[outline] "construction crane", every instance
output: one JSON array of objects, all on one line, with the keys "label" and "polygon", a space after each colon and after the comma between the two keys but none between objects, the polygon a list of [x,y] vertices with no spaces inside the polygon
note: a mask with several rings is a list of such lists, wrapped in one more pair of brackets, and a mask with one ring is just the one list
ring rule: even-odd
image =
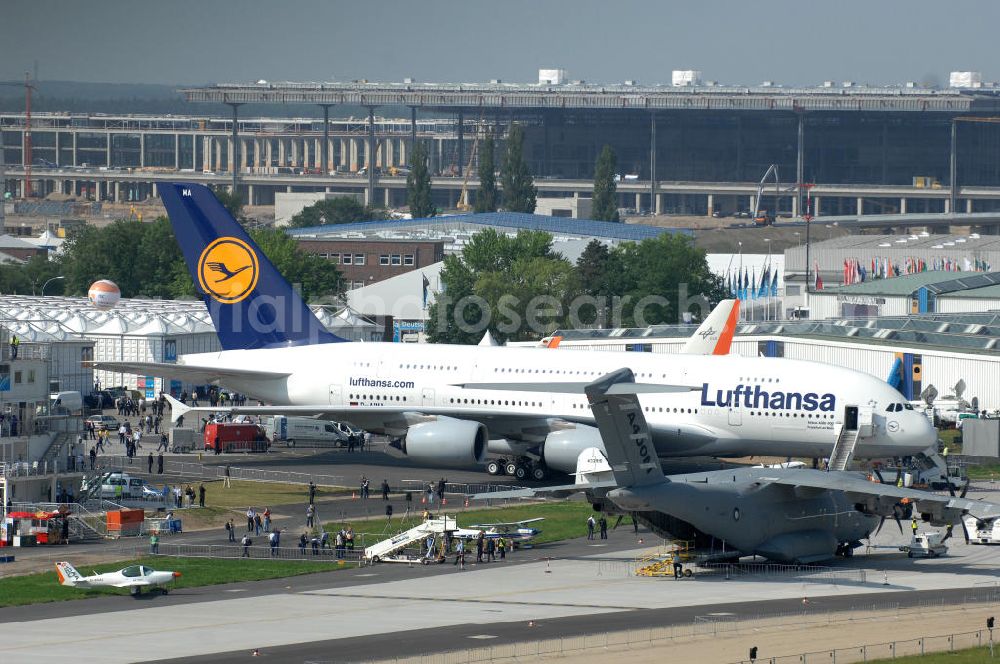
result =
[{"label": "construction crane", "polygon": [[[31,123],[31,98],[35,87],[31,82],[30,74],[26,71],[24,82],[0,82],[0,86],[10,86],[25,87],[25,118],[24,149],[22,157],[25,173],[24,199],[28,199],[31,195],[31,168],[33,159],[32,154]],[[3,166],[5,162],[3,151],[2,134],[0,134],[0,182],[5,194],[5,170]],[[4,211],[0,210],[0,220]]]},{"label": "construction crane", "polygon": [[468,183],[477,154],[480,137],[483,130],[484,110],[481,109],[480,117],[477,125],[476,136],[470,156],[469,161],[465,169],[461,191],[457,206],[459,210],[466,212],[472,211],[473,207],[469,201]]},{"label": "construction crane", "polygon": [[[754,202],[754,206],[751,217],[755,224],[759,226],[765,226],[773,224],[777,210],[779,195],[779,188],[780,184],[777,165],[772,163],[765,172],[758,185]],[[761,210],[760,206],[765,184],[773,173],[775,188],[775,194],[774,209],[770,215],[766,209]]]}]

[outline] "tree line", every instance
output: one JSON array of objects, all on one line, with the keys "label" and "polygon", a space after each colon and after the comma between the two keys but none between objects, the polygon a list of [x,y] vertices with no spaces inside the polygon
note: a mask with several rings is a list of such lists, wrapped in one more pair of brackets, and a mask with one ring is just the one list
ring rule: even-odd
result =
[{"label": "tree line", "polygon": [[626,241],[611,248],[596,239],[591,241],[574,264],[552,249],[552,235],[538,231],[522,231],[513,237],[489,228],[472,236],[460,255],[446,256],[440,276],[440,292],[429,311],[427,332],[432,343],[478,344],[487,331],[499,342],[537,340],[560,328],[626,327],[679,323],[685,311],[703,317],[711,305],[726,297],[721,279],[709,270],[704,251],[695,247],[689,236],[668,233],[638,243]]}]

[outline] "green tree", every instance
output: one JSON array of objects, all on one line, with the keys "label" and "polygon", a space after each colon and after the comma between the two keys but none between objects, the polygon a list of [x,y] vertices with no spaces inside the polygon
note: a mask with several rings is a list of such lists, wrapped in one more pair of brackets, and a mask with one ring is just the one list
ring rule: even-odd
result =
[{"label": "green tree", "polygon": [[[696,247],[692,239],[685,235],[664,233],[656,238],[644,240],[640,243],[625,242],[615,247],[609,254],[607,282],[611,287],[612,295],[622,298],[622,318],[620,325],[628,326],[678,323],[693,297],[704,296],[710,303],[725,298],[722,280],[708,269],[705,251]],[[616,320],[609,323],[619,325]]]},{"label": "green tree", "polygon": [[436,209],[432,201],[430,177],[427,164],[427,153],[426,146],[421,142],[417,142],[413,148],[410,161],[410,171],[407,176],[407,200],[412,217],[416,219],[432,217],[436,214]]},{"label": "green tree", "polygon": [[495,176],[494,141],[492,134],[488,134],[484,140],[481,152],[480,152],[478,169],[479,187],[476,198],[474,211],[478,213],[491,212],[497,211],[499,195]]},{"label": "green tree", "polygon": [[246,219],[243,213],[244,200],[238,191],[231,191],[227,186],[221,185],[216,185],[211,188],[214,195],[233,217],[241,223],[245,223]]},{"label": "green tree", "polygon": [[[41,289],[48,280],[61,275],[61,267],[57,262],[48,260],[43,254],[31,257],[25,264],[6,264],[0,265],[0,294],[20,294],[24,295],[41,294]],[[54,295],[61,294],[64,290],[64,280],[56,280],[51,282],[45,291],[45,295]]]},{"label": "green tree", "polygon": [[387,219],[387,214],[385,210],[366,206],[359,202],[356,198],[348,196],[339,196],[322,200],[304,208],[292,217],[289,225],[293,228],[297,228],[341,224],[374,220]]},{"label": "green tree", "polygon": [[531,175],[523,156],[524,131],[520,125],[515,124],[511,126],[507,140],[506,149],[501,168],[501,179],[503,191],[502,199],[504,209],[513,212],[533,213],[535,209],[537,191]]},{"label": "green tree", "polygon": [[594,219],[612,222],[620,222],[618,210],[615,178],[616,166],[616,155],[610,145],[605,145],[602,150],[597,160],[595,168],[593,196],[592,200],[593,206],[592,215]]},{"label": "green tree", "polygon": [[289,283],[298,286],[304,300],[318,297],[339,295],[343,290],[341,274],[335,265],[322,257],[302,250],[295,239],[287,234],[281,229],[263,227],[250,231],[251,237]]},{"label": "green tree", "polygon": [[433,342],[474,344],[479,342],[487,329],[499,341],[538,339],[566,322],[570,301],[579,293],[579,281],[574,267],[560,255],[551,251],[552,236],[536,231],[522,231],[513,237],[488,229],[474,235],[459,256],[447,256],[441,274],[444,292],[430,308],[428,326],[429,339]]}]

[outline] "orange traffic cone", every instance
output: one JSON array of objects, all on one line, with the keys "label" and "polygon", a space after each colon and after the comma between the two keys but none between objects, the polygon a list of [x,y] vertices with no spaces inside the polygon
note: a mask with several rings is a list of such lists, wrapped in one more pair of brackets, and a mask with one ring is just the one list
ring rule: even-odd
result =
[{"label": "orange traffic cone", "polygon": [[357,494],[356,492],[352,492],[352,499],[357,499]]},{"label": "orange traffic cone", "polygon": [[425,496],[421,498],[421,504],[426,504],[427,500]]},{"label": "orange traffic cone", "polygon": [[442,498],[441,502],[442,506],[447,504],[447,500],[446,498]]},{"label": "orange traffic cone", "polygon": [[467,509],[469,506],[469,500],[470,499],[466,498],[464,504],[464,505]]}]

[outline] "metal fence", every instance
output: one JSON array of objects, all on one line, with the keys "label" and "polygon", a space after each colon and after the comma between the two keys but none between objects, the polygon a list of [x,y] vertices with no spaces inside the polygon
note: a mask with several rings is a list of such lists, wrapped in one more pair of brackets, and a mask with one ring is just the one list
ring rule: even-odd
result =
[{"label": "metal fence", "polygon": [[[345,486],[343,476],[260,469],[229,465],[230,479],[264,482],[276,482],[307,485],[311,481],[319,486],[336,487]],[[208,464],[165,459],[162,474],[200,480],[224,480],[226,465]],[[148,469],[148,457],[138,456],[130,464],[126,456],[98,456],[95,468],[107,471],[119,471],[145,474]]]},{"label": "metal fence", "polygon": [[167,557],[187,557],[206,558],[328,562],[335,565],[339,564],[360,566],[363,562],[363,548],[357,547],[352,550],[337,551],[329,546],[323,546],[319,539],[309,540],[304,547],[298,546],[297,541],[295,546],[288,546],[289,542],[284,542],[278,547],[271,547],[266,537],[252,537],[252,544],[246,547],[239,543],[218,545],[176,544],[161,541],[157,544],[132,542],[120,544],[117,550],[123,558],[129,558],[152,555]]}]

